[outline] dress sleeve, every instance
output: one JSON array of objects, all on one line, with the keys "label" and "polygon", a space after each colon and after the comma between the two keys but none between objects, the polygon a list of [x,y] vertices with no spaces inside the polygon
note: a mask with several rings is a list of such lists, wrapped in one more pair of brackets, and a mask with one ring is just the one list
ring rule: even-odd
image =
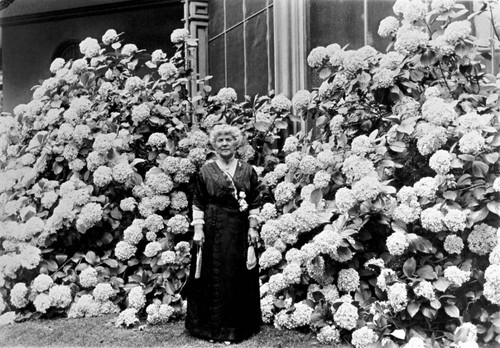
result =
[{"label": "dress sleeve", "polygon": [[250,180],[250,189],[248,202],[249,206],[249,210],[255,210],[257,213],[260,205],[260,185],[257,174],[253,167],[251,167]]},{"label": "dress sleeve", "polygon": [[200,171],[197,175],[195,181],[194,193],[193,198],[193,210],[195,210],[203,212],[208,202],[208,194],[205,181],[203,175],[203,171]]}]

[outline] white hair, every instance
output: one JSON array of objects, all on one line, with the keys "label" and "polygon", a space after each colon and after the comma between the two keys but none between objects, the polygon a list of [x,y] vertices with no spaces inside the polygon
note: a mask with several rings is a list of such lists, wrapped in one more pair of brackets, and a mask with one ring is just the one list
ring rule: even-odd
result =
[{"label": "white hair", "polygon": [[214,126],[210,132],[209,139],[210,142],[214,147],[216,142],[217,138],[223,135],[229,135],[233,137],[237,144],[238,145],[240,144],[242,136],[240,129],[238,127],[227,125],[229,124],[219,124]]}]

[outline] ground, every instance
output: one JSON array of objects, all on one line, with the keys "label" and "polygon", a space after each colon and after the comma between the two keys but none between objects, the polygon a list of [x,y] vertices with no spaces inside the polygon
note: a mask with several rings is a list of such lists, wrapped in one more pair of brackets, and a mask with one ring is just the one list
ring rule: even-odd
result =
[{"label": "ground", "polygon": [[[211,343],[191,337],[186,332],[182,321],[155,326],[145,325],[132,329],[118,328],[114,326],[115,315],[95,318],[73,319],[32,320],[0,327],[0,347],[77,347],[168,347],[185,348],[189,347],[212,348],[218,348],[227,347],[222,343]],[[325,348],[330,346],[320,345],[311,333],[303,333],[295,331],[280,331],[271,326],[264,325],[261,332],[245,342],[230,345],[239,348],[295,348],[310,347]]]}]

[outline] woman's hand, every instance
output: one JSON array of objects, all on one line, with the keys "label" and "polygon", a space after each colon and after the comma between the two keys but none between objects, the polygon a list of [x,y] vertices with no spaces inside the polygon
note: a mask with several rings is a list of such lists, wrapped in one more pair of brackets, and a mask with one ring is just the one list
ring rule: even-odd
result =
[{"label": "woman's hand", "polygon": [[204,243],[205,238],[203,230],[203,225],[195,225],[195,230],[194,234],[193,241],[195,244],[200,245]]},{"label": "woman's hand", "polygon": [[248,233],[248,240],[250,244],[255,244],[258,242],[259,236],[258,231],[253,228],[249,228]]}]

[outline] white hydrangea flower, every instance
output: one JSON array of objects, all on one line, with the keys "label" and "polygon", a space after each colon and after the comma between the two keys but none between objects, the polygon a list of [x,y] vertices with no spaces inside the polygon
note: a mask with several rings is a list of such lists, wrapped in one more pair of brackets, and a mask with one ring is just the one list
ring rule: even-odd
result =
[{"label": "white hydrangea flower", "polygon": [[237,96],[236,91],[232,88],[229,87],[225,88],[221,88],[218,93],[216,97],[217,100],[223,104],[228,104],[236,101],[237,100]]},{"label": "white hydrangea flower", "polygon": [[165,59],[166,58],[166,54],[160,49],[156,49],[158,50],[153,51],[151,55],[151,61],[154,63],[158,63]]},{"label": "white hydrangea flower", "polygon": [[359,317],[358,313],[358,309],[353,305],[349,303],[344,302],[337,310],[334,314],[333,318],[335,323],[341,328],[348,330],[353,330],[356,326],[357,321]]},{"label": "white hydrangea flower", "polygon": [[312,49],[307,58],[308,65],[313,68],[320,68],[323,64],[324,60],[328,57],[328,53],[325,47],[321,46],[315,47],[317,48]]},{"label": "white hydrangea flower", "polygon": [[422,227],[432,232],[438,233],[444,229],[443,218],[444,220],[444,215],[439,209],[435,207],[424,209],[421,214],[421,219]]},{"label": "white hydrangea flower", "polygon": [[496,192],[500,192],[500,177],[497,177],[494,181],[492,185],[493,190]]},{"label": "white hydrangea flower", "polygon": [[276,273],[278,274],[271,275],[268,282],[269,288],[269,290],[271,294],[275,294],[281,290],[282,290],[288,286],[288,285],[282,273]]},{"label": "white hydrangea flower", "polygon": [[464,248],[464,244],[463,239],[458,236],[454,235],[448,235],[445,239],[444,244],[443,246],[446,252],[450,254],[460,254]]},{"label": "white hydrangea flower", "polygon": [[140,286],[136,286],[131,289],[127,297],[128,303],[129,308],[133,308],[137,310],[141,310],[145,305],[146,303],[146,299],[143,288]]},{"label": "white hydrangea flower", "polygon": [[340,334],[336,327],[332,325],[328,325],[323,327],[322,327],[316,337],[317,340],[322,344],[329,344],[331,345],[340,343]]},{"label": "white hydrangea flower", "polygon": [[172,63],[168,62],[160,65],[158,69],[158,72],[161,78],[162,79],[167,80],[171,78],[176,76],[178,74],[178,70],[176,66]]},{"label": "white hydrangea flower", "polygon": [[295,194],[296,188],[294,184],[289,182],[282,182],[277,185],[277,186],[275,190],[274,195],[276,202],[277,205],[283,205],[293,199]]},{"label": "white hydrangea flower", "polygon": [[458,116],[453,105],[445,102],[445,100],[439,97],[434,97],[426,100],[422,106],[422,115],[423,119],[434,125],[439,126],[445,126],[449,124],[455,120]]},{"label": "white hydrangea flower", "polygon": [[459,149],[461,153],[467,154],[472,153],[476,153],[483,149],[485,144],[485,140],[483,136],[477,131],[472,131],[465,134],[460,138],[459,143]]},{"label": "white hydrangea flower", "polygon": [[466,282],[470,279],[471,273],[470,271],[464,271],[460,269],[456,266],[448,266],[444,271],[444,277],[455,287],[460,287]]},{"label": "white hydrangea flower", "polygon": [[469,211],[467,210],[453,209],[449,209],[446,215],[444,216],[443,221],[445,225],[450,231],[455,232],[463,231],[466,227],[467,217]]},{"label": "white hydrangea flower", "polygon": [[82,41],[79,45],[80,51],[86,58],[92,58],[98,55],[101,48],[97,40],[93,38],[87,37],[86,39]]},{"label": "white hydrangea flower", "polygon": [[92,293],[94,298],[98,301],[103,302],[107,301],[115,295],[115,291],[111,285],[112,284],[106,283],[100,283],[95,286],[95,287]]},{"label": "white hydrangea flower", "polygon": [[141,89],[145,87],[145,83],[140,77],[136,76],[132,76],[128,78],[125,83],[125,90],[130,91],[128,92],[133,92],[137,90]]},{"label": "white hydrangea flower", "polygon": [[118,35],[115,29],[108,29],[102,37],[102,41],[104,45],[109,45],[116,41],[118,39]]},{"label": "white hydrangea flower", "polygon": [[344,161],[342,169],[342,173],[346,176],[347,182],[349,184],[357,181],[365,177],[373,177],[377,176],[373,162],[366,158],[356,155],[352,155],[347,158]]},{"label": "white hydrangea flower", "polygon": [[358,272],[352,268],[344,269],[340,270],[338,274],[337,285],[339,290],[345,292],[351,292],[355,291],[359,288],[360,284],[360,278]]},{"label": "white hydrangea flower", "polygon": [[[66,62],[65,61],[63,58],[55,58],[52,63],[51,62],[50,69],[51,73],[55,74],[56,73],[63,68]],[[14,112],[15,115],[18,115],[16,114],[18,113]]]},{"label": "white hydrangea flower", "polygon": [[120,313],[115,323],[116,328],[117,327],[122,326],[128,327],[134,325],[140,321],[137,317],[137,309],[135,308],[128,308],[126,309]]},{"label": "white hydrangea flower", "polygon": [[432,0],[431,5],[431,9],[436,10],[437,10],[440,12],[446,12],[450,10],[455,6],[456,2],[456,0]]},{"label": "white hydrangea flower", "polygon": [[474,253],[480,255],[486,255],[490,253],[494,249],[498,243],[498,240],[496,234],[496,230],[492,227],[483,223],[478,225],[474,226],[473,231],[469,235],[467,239],[469,249]]},{"label": "white hydrangea flower", "polygon": [[263,220],[265,222],[269,220],[274,219],[277,217],[277,212],[276,207],[274,204],[270,203],[265,203],[262,207],[259,214],[260,214],[260,216]]},{"label": "white hydrangea flower", "polygon": [[450,171],[452,158],[449,152],[444,150],[439,150],[434,154],[432,155],[429,161],[429,164],[430,168],[434,170],[437,174],[444,175],[448,173]]},{"label": "white hydrangea flower", "polygon": [[316,173],[313,180],[314,186],[317,188],[327,188],[329,185],[331,178],[331,174],[324,170],[321,170],[317,172]]},{"label": "white hydrangea flower", "polygon": [[121,53],[122,55],[127,56],[131,56],[137,52],[138,50],[137,46],[134,44],[125,44],[122,48]]},{"label": "white hydrangea flower", "polygon": [[171,34],[170,39],[172,43],[177,44],[183,42],[184,42],[189,38],[189,34],[190,35],[188,30],[184,28],[178,28],[180,29],[175,29]]},{"label": "white hydrangea flower", "polygon": [[393,6],[394,13],[398,15],[402,15],[405,20],[409,23],[412,23],[418,20],[423,19],[426,14],[428,10],[428,3],[421,0],[397,0]]},{"label": "white hydrangea flower", "polygon": [[378,336],[373,329],[369,328],[368,329],[367,325],[356,330],[352,333],[351,343],[357,348],[366,348],[372,344],[377,342],[378,340]]},{"label": "white hydrangea flower", "polygon": [[267,269],[278,264],[282,259],[282,253],[278,250],[272,246],[267,248],[266,249],[262,254],[259,259],[259,264],[262,270],[263,269]]},{"label": "white hydrangea flower", "polygon": [[103,187],[111,183],[112,179],[113,179],[112,174],[112,169],[106,166],[99,166],[95,171],[93,175],[93,181],[95,185],[99,187]]},{"label": "white hydrangea flower", "polygon": [[39,293],[35,298],[33,302],[37,312],[44,313],[52,306],[52,301],[51,297],[47,294],[43,293]]},{"label": "white hydrangea flower", "polygon": [[417,143],[417,148],[420,154],[425,156],[435,152],[443,146],[447,142],[447,138],[446,129],[439,126],[440,127],[430,128],[420,136],[415,136],[418,138]]},{"label": "white hydrangea flower", "polygon": [[161,253],[160,259],[158,263],[160,265],[171,265],[176,263],[176,254],[174,251],[168,250]]},{"label": "white hydrangea flower", "polygon": [[415,199],[408,204],[404,203],[400,204],[396,207],[394,209],[392,213],[392,218],[395,220],[400,220],[407,224],[415,221],[420,218],[421,208],[417,201]]},{"label": "white hydrangea flower", "polygon": [[280,94],[276,96],[271,100],[271,107],[275,109],[276,111],[281,112],[290,110],[292,103],[284,94]]},{"label": "white hydrangea flower", "polygon": [[379,25],[378,30],[378,35],[382,37],[394,36],[399,28],[399,23],[398,19],[392,16],[389,16],[383,19],[382,19]]},{"label": "white hydrangea flower", "polygon": [[71,290],[69,286],[63,285],[55,285],[49,289],[49,296],[51,297],[53,306],[59,308],[65,308],[69,306],[73,299],[71,294]]},{"label": "white hydrangea flower", "polygon": [[414,190],[415,194],[419,197],[422,197],[430,199],[434,199],[438,188],[438,184],[435,178],[429,177],[423,177],[413,185]]},{"label": "white hydrangea flower", "polygon": [[398,52],[404,55],[408,55],[414,53],[421,47],[426,45],[429,40],[428,34],[424,32],[420,29],[416,27],[410,26],[404,26],[399,28],[396,35],[396,41],[394,45],[394,49]]},{"label": "white hydrangea flower", "polygon": [[162,249],[162,247],[160,243],[155,241],[147,244],[144,251],[144,255],[145,255],[148,257],[153,257],[157,255]]},{"label": "white hydrangea flower", "polygon": [[98,277],[97,279],[98,274],[97,270],[90,266],[89,266],[82,271],[79,276],[80,284],[85,288],[90,288],[95,286],[98,282]]},{"label": "white hydrangea flower", "polygon": [[409,243],[407,239],[405,234],[401,232],[395,232],[388,236],[388,237],[386,241],[387,248],[390,254],[396,256],[398,256],[403,255],[409,246]]},{"label": "white hydrangea flower", "polygon": [[391,285],[387,288],[387,292],[388,300],[392,308],[397,312],[403,311],[407,307],[408,301],[406,284],[400,283],[399,282]]},{"label": "white hydrangea flower", "polygon": [[76,227],[78,231],[84,233],[102,219],[103,211],[102,206],[98,203],[90,202],[85,205],[82,209],[78,218],[76,222]]},{"label": "white hydrangea flower", "polygon": [[49,290],[49,289],[53,284],[54,283],[52,279],[49,275],[45,274],[40,274],[34,279],[32,284],[31,287],[32,291],[34,291],[40,293]]},{"label": "white hydrangea flower", "polygon": [[377,177],[373,176],[368,176],[362,178],[358,181],[353,184],[352,188],[352,192],[356,199],[361,202],[364,201],[370,201],[374,199],[378,196],[382,189],[382,185]]},{"label": "white hydrangea flower", "polygon": [[309,105],[311,97],[311,93],[307,90],[300,90],[295,93],[295,94],[292,99],[292,104],[295,109],[300,110],[306,109]]},{"label": "white hydrangea flower", "polygon": [[301,267],[299,263],[288,263],[283,270],[283,276],[285,280],[288,284],[299,284],[301,280],[302,272],[302,271]]},{"label": "white hydrangea flower", "polygon": [[429,282],[425,280],[421,280],[418,285],[414,287],[414,291],[415,295],[423,297],[430,301],[432,301],[436,298],[433,285]]},{"label": "white hydrangea flower", "polygon": [[184,234],[188,232],[189,227],[189,223],[186,217],[182,215],[178,214],[176,214],[176,215],[169,219],[167,223],[167,227],[168,231],[174,234]]},{"label": "white hydrangea flower", "polygon": [[25,283],[20,282],[15,284],[11,290],[10,295],[10,301],[13,306],[17,308],[24,308],[29,302],[27,298],[28,293],[28,289]]},{"label": "white hydrangea flower", "polygon": [[415,337],[410,338],[407,344],[403,346],[406,348],[425,348],[426,346],[425,342],[419,337],[413,336]]},{"label": "white hydrangea flower", "polygon": [[458,42],[468,38],[472,31],[471,22],[468,20],[463,20],[459,21],[455,21],[450,23],[446,28],[443,34],[443,38],[448,42],[453,45],[460,43]]},{"label": "white hydrangea flower", "polygon": [[129,259],[132,258],[137,250],[137,247],[129,243],[124,241],[119,241],[121,242],[118,242],[115,248],[115,256],[120,260],[124,261]]},{"label": "white hydrangea flower", "polygon": [[290,153],[294,152],[298,150],[299,141],[297,137],[294,136],[290,136],[286,138],[282,150],[285,152]]}]

